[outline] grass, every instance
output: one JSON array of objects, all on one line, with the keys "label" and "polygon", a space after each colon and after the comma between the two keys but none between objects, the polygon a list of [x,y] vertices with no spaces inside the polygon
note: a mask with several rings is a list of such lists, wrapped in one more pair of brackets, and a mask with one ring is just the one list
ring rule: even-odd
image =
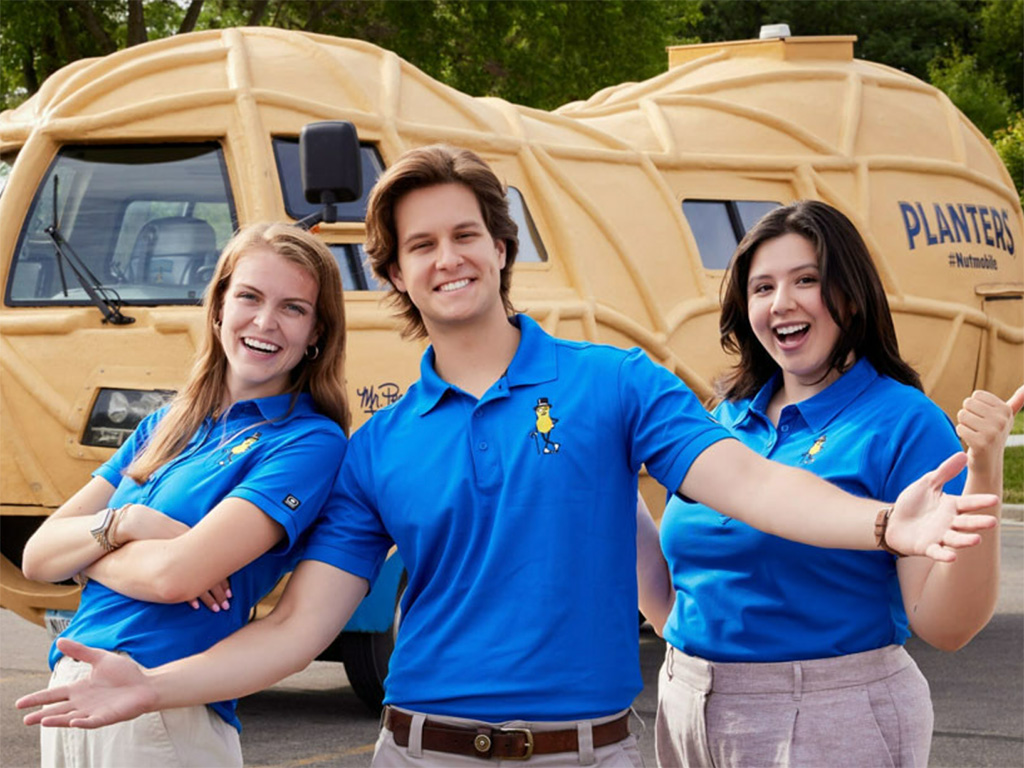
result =
[{"label": "grass", "polygon": [[[1004,454],[1004,476],[1003,480],[1004,494],[1004,503],[1011,504],[1024,504],[1024,446],[1008,447]],[[1011,434],[1024,434],[1024,410],[1016,414]]]},{"label": "grass", "polygon": [[1024,446],[1006,448],[1004,455],[1004,476],[1003,480],[1004,492],[1004,503],[1011,504],[1024,504]]}]

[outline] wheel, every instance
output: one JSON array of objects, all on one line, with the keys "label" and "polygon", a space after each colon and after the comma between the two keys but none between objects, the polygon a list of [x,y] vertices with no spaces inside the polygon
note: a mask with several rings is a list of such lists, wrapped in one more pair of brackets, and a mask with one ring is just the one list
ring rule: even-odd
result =
[{"label": "wheel", "polygon": [[390,631],[380,632],[345,632],[339,638],[340,652],[349,681],[358,698],[374,712],[379,713],[383,707],[384,689],[384,681],[388,672],[390,657],[394,647],[401,619],[401,600],[406,587],[406,577],[403,572],[395,598],[394,620]]}]

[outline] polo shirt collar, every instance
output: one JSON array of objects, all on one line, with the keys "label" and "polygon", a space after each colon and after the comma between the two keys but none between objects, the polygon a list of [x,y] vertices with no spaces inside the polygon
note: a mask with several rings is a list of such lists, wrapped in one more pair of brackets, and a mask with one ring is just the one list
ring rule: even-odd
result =
[{"label": "polo shirt collar", "polygon": [[[531,385],[557,379],[557,340],[548,334],[528,315],[518,314],[508,320],[519,329],[521,334],[519,344],[505,375],[509,387]],[[431,344],[421,357],[420,374],[421,389],[416,410],[419,415],[424,415],[434,408],[452,387],[435,372],[435,353]]]},{"label": "polo shirt collar", "polygon": [[286,423],[297,416],[311,413],[315,411],[313,399],[309,392],[301,392],[296,399],[294,408],[289,412],[293,397],[293,393],[286,393],[273,396],[241,401],[234,403],[227,413],[228,419],[254,409],[259,412],[262,418],[277,425]]},{"label": "polo shirt collar", "polygon": [[[822,391],[807,399],[793,405],[797,409],[809,428],[815,431],[821,431],[856,398],[880,376],[867,358],[861,358],[844,374]],[[781,384],[781,372],[776,372],[750,402],[747,413],[744,418],[748,418],[750,410],[765,418],[769,402]]]}]

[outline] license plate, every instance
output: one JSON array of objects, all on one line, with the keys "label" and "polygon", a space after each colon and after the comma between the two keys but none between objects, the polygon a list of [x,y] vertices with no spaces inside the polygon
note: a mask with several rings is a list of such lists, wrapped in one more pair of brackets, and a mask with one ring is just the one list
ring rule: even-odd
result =
[{"label": "license plate", "polygon": [[74,611],[58,610],[46,610],[44,618],[44,622],[50,638],[53,639],[66,629],[71,620],[74,615]]}]

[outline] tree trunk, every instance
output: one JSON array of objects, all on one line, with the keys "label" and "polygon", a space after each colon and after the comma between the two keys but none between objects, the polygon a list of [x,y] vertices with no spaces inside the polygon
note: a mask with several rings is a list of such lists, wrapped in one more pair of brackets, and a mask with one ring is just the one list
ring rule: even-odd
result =
[{"label": "tree trunk", "polygon": [[178,30],[178,34],[188,33],[193,31],[197,22],[204,0],[191,0],[185,15]]},{"label": "tree trunk", "polygon": [[67,6],[59,3],[56,7],[58,19],[58,24],[61,31],[59,41],[63,49],[63,54],[61,58],[66,61],[73,61],[83,58],[77,43],[77,30],[73,21],[69,16]]},{"label": "tree trunk", "polygon": [[148,42],[148,37],[144,17],[143,0],[129,0],[128,5],[127,42],[127,47],[131,47],[138,44]]},{"label": "tree trunk", "polygon": [[116,44],[103,26],[101,21],[93,9],[91,4],[86,2],[76,3],[76,8],[80,13],[83,24],[96,43],[100,54],[105,55],[117,50]]},{"label": "tree trunk", "polygon": [[32,46],[27,46],[22,61],[22,73],[26,90],[29,94],[33,94],[38,90],[40,83],[34,64],[34,50]]},{"label": "tree trunk", "polygon": [[262,20],[269,4],[269,0],[256,0],[250,3],[250,12],[249,17],[246,23],[249,26],[258,26]]}]

